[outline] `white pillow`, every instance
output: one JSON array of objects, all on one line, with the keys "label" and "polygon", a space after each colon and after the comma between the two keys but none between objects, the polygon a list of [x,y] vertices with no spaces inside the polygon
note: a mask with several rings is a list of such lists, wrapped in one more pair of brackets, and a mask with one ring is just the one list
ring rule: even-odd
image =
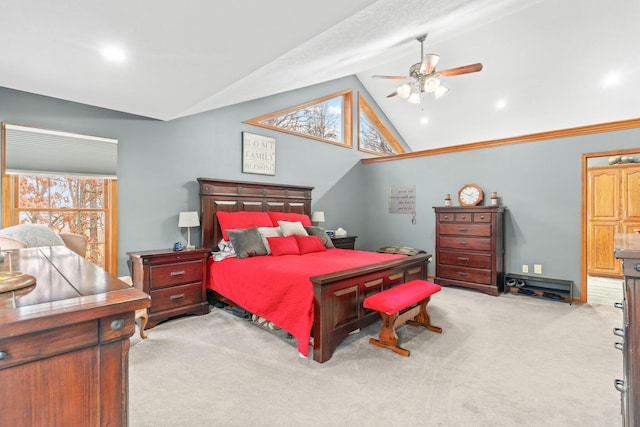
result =
[{"label": "white pillow", "polygon": [[279,227],[258,227],[258,230],[261,236],[268,255],[272,253],[268,242],[267,237],[279,237],[283,235]]},{"label": "white pillow", "polygon": [[283,237],[291,236],[308,236],[308,234],[301,222],[296,222],[278,221],[279,226]]}]

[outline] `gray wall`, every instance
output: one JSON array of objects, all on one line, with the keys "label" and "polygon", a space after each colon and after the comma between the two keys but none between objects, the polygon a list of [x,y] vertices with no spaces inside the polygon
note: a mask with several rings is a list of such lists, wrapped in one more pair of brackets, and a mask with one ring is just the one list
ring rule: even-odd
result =
[{"label": "gray wall", "polygon": [[[575,296],[580,294],[580,261],[582,185],[582,154],[636,148],[640,137],[640,129],[590,135],[519,144],[403,160],[362,165],[365,173],[362,178],[367,184],[363,209],[366,228],[361,243],[364,248],[373,249],[386,245],[399,244],[421,248],[431,254],[435,254],[435,218],[433,206],[443,206],[445,193],[451,193],[453,207],[458,205],[457,192],[465,183],[477,183],[485,193],[484,205],[489,205],[491,192],[497,192],[502,206],[507,208],[505,222],[506,270],[513,273],[521,272],[521,264],[528,264],[532,274],[534,264],[542,264],[544,277],[574,280]],[[417,224],[412,226],[409,215],[388,214],[388,188],[393,185],[416,185]],[[435,262],[431,262],[429,274],[435,274]]]},{"label": "gray wall", "polygon": [[[8,123],[114,138],[119,140],[118,169],[118,238],[118,274],[128,274],[126,251],[169,248],[177,241],[186,242],[186,230],[178,229],[178,212],[186,210],[199,210],[197,177],[307,185],[314,187],[312,210],[325,210],[327,229],[342,226],[354,234],[365,235],[362,219],[363,189],[361,157],[372,157],[357,150],[357,93],[361,92],[387,125],[397,134],[354,76],[319,85],[167,122],[159,121],[13,90],[0,87],[0,121]],[[354,148],[350,149],[244,124],[244,120],[297,105],[348,89],[354,89]],[[241,131],[247,131],[276,138],[276,176],[271,176],[241,173]],[[200,229],[192,230],[192,241],[197,245],[200,241]]]}]

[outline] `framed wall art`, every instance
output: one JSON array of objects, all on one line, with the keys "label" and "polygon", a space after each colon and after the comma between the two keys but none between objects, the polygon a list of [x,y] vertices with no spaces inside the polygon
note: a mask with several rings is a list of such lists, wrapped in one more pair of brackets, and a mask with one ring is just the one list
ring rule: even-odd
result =
[{"label": "framed wall art", "polygon": [[242,132],[242,172],[247,173],[269,175],[275,175],[276,155],[276,142],[275,138],[255,134],[247,132]]}]

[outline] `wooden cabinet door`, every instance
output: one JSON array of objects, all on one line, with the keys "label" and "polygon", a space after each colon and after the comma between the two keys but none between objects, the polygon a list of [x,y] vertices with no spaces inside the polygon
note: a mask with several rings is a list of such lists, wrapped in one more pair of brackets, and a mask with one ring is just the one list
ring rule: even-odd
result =
[{"label": "wooden cabinet door", "polygon": [[588,174],[587,237],[587,275],[601,277],[622,277],[622,270],[621,261],[614,258],[614,238],[616,233],[621,232],[620,228],[621,189],[620,170],[612,167],[598,167],[589,169]]},{"label": "wooden cabinet door", "polygon": [[633,233],[640,230],[640,165],[634,164],[616,165],[590,168],[588,172],[587,236],[587,274],[593,276],[622,278],[622,262],[614,257],[614,239],[616,233]]}]

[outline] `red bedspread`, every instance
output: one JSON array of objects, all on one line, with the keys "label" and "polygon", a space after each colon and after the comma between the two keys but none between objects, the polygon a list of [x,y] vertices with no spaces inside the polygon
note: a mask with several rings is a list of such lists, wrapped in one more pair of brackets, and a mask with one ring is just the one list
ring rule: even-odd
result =
[{"label": "red bedspread", "polygon": [[243,308],[272,322],[295,337],[298,342],[298,351],[306,357],[308,353],[308,346],[314,317],[313,290],[310,277],[359,267],[404,257],[404,255],[388,254],[340,249],[330,249],[326,251],[309,253],[302,255],[262,256],[240,259],[233,257],[211,263],[208,287],[231,300]]}]

